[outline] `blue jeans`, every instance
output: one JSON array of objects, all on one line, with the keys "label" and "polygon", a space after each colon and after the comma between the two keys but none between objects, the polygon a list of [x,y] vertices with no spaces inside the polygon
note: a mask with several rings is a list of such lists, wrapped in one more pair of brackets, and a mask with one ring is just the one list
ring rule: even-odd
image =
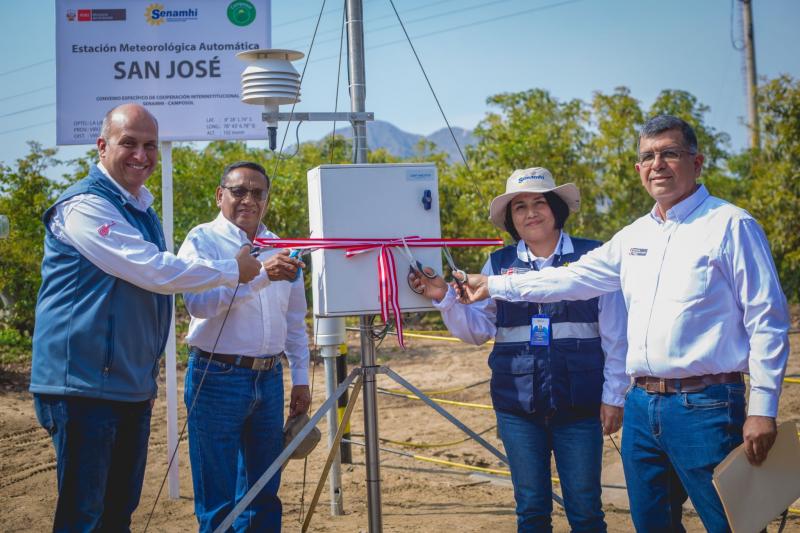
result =
[{"label": "blue jeans", "polygon": [[[190,459],[193,477],[195,511],[201,532],[211,532],[219,525],[283,450],[283,418],[284,400],[281,364],[270,370],[260,372],[199,358],[191,353],[186,375],[184,399],[188,410],[197,393],[199,384],[207,365],[208,370],[188,422]],[[269,482],[233,524],[234,531],[280,532],[281,528],[281,502],[277,495],[280,483],[280,470]]]},{"label": "blue jeans", "polygon": [[551,453],[554,454],[564,501],[566,513],[572,532],[606,532],[601,499],[602,429],[598,418],[588,418],[575,421],[546,423],[495,410],[499,433],[509,460],[516,504],[518,532],[552,532],[551,514],[552,508]]},{"label": "blue jeans", "polygon": [[58,497],[53,526],[53,532],[87,532],[91,531],[128,532],[132,514],[138,505],[144,476],[150,430],[151,406],[150,401],[132,403],[77,397],[34,394],[35,412],[40,423],[52,437],[57,461]]},{"label": "blue jeans", "polygon": [[736,447],[742,443],[742,430],[745,417],[745,386],[741,384],[711,385],[701,392],[665,394],[652,394],[634,386],[627,395],[623,425],[622,456],[633,521],[637,531],[662,532],[682,530],[680,504],[689,496],[706,529],[712,533],[730,531],[721,502],[712,484],[713,469]]}]

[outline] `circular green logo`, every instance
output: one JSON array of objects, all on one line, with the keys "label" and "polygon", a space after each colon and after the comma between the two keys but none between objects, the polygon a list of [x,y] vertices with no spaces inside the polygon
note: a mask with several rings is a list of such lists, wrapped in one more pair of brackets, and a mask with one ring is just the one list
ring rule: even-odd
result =
[{"label": "circular green logo", "polygon": [[256,9],[250,1],[246,0],[235,0],[230,3],[227,9],[227,16],[232,23],[238,26],[246,26],[252,23],[256,17]]}]

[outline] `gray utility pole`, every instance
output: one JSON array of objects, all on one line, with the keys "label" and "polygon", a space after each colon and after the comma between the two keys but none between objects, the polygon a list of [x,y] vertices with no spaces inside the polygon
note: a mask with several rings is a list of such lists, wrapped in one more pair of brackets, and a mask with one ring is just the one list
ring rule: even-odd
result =
[{"label": "gray utility pole", "polygon": [[756,68],[754,35],[752,15],[752,0],[741,0],[742,6],[742,14],[744,30],[744,46],[747,82],[748,112],[748,121],[750,132],[751,148],[760,149],[760,135],[757,105],[757,72]]},{"label": "gray utility pole", "polygon": [[[370,316],[360,316],[361,361],[363,372],[363,395],[366,455],[366,477],[368,502],[368,524],[370,533],[382,533],[382,524],[377,413],[376,372],[378,368],[376,362],[375,349]],[[361,0],[345,0],[348,52],[349,88],[352,112],[364,112],[366,92],[364,57],[363,12]],[[353,120],[354,164],[367,164],[366,121]]]}]

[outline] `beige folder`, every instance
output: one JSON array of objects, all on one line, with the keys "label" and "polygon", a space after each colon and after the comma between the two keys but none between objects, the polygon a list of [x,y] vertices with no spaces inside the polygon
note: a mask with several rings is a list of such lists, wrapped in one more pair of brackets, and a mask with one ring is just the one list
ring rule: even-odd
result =
[{"label": "beige folder", "polygon": [[734,533],[757,533],[800,497],[800,444],[795,423],[788,420],[779,426],[777,438],[766,459],[760,466],[752,466],[745,457],[743,444],[736,448],[714,469],[713,483],[722,501],[726,515]]}]

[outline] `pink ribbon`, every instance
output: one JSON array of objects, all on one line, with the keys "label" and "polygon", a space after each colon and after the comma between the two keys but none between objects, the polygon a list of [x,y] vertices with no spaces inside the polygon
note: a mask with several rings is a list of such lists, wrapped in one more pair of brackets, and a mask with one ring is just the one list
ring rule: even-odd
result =
[{"label": "pink ribbon", "polygon": [[457,239],[423,238],[416,236],[390,239],[356,238],[317,238],[295,239],[266,239],[258,238],[253,241],[255,245],[265,247],[301,249],[343,249],[347,258],[378,249],[378,266],[379,300],[382,320],[387,323],[391,316],[395,317],[399,345],[405,349],[398,286],[396,264],[392,248],[405,246],[421,248],[450,247],[465,247],[496,246],[504,244],[501,239]]}]

